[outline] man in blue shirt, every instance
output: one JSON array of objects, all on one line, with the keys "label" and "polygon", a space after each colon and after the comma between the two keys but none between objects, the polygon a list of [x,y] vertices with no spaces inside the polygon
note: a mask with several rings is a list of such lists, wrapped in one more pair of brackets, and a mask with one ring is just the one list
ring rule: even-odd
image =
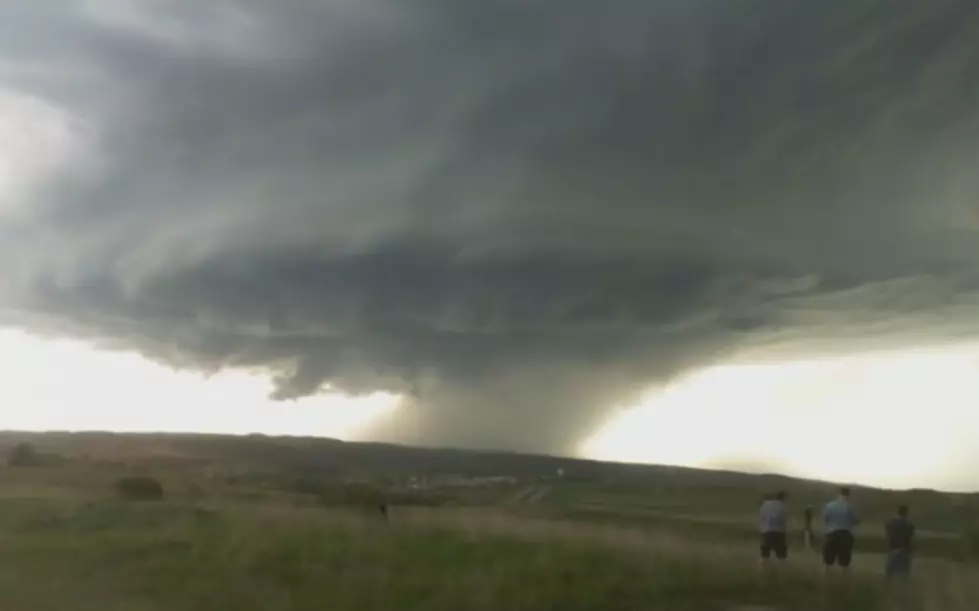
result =
[{"label": "man in blue shirt", "polygon": [[847,487],[841,487],[837,498],[826,504],[823,514],[825,537],[822,554],[825,570],[829,571],[832,566],[837,565],[844,571],[848,569],[851,563],[855,541],[854,530],[859,521],[850,499],[851,490]]},{"label": "man in blue shirt", "polygon": [[773,553],[778,560],[784,560],[788,557],[787,534],[788,518],[787,493],[780,491],[774,495],[765,499],[760,508],[759,513],[761,563],[765,565]]}]

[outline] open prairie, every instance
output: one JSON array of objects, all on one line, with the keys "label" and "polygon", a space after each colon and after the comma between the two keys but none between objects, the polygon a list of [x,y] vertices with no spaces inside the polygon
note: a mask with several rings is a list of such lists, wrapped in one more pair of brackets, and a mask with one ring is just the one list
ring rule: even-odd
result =
[{"label": "open prairie", "polygon": [[[547,457],[461,453],[307,440],[110,436],[5,436],[2,444],[31,443],[36,465],[5,467],[0,474],[0,608],[24,610],[358,609],[438,610],[713,609],[882,609],[899,602],[905,609],[969,609],[979,595],[979,580],[972,562],[977,497],[924,491],[904,492],[857,489],[854,496],[864,515],[855,569],[849,580],[823,580],[817,556],[794,537],[789,562],[778,571],[760,572],[756,560],[755,513],[760,495],[776,487],[788,489],[796,513],[831,496],[833,485],[767,476],[564,461],[560,478]],[[921,531],[913,591],[896,596],[883,584],[881,523],[897,502],[910,502]],[[131,499],[115,485],[121,479],[134,476],[161,482],[163,500]]]}]

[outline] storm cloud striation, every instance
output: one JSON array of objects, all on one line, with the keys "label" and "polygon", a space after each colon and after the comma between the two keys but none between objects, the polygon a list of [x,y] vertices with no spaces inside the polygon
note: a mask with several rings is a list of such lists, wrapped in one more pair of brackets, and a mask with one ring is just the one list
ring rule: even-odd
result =
[{"label": "storm cloud striation", "polygon": [[602,419],[604,411],[686,371],[723,361],[939,342],[979,333],[979,50],[979,5],[967,0],[920,2],[739,2],[703,0],[525,2],[512,0],[73,1],[54,5],[0,1],[0,322],[41,333],[78,336],[108,348],[132,349],[177,367],[256,367],[275,374],[278,399],[304,396],[329,386],[349,392],[392,390],[409,396],[413,406],[375,431],[378,437],[414,442],[566,452]]}]

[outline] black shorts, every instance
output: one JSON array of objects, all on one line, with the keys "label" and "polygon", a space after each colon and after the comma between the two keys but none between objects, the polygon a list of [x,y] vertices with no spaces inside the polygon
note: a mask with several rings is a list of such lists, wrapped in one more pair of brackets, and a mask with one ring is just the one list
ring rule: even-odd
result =
[{"label": "black shorts", "polygon": [[826,535],[822,551],[823,561],[828,567],[837,564],[842,567],[847,567],[851,564],[855,540],[853,534],[848,531],[834,531]]},{"label": "black shorts", "polygon": [[760,547],[761,557],[767,559],[773,554],[779,559],[786,559],[788,555],[788,550],[786,533],[782,532],[766,532],[761,535]]}]

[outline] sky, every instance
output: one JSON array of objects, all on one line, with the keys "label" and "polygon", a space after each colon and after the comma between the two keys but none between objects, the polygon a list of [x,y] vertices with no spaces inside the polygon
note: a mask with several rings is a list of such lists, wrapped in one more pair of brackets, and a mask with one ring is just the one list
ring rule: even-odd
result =
[{"label": "sky", "polygon": [[0,428],[257,431],[778,471],[868,484],[979,489],[979,455],[969,443],[979,431],[979,230],[979,87],[979,6],[967,0],[924,3],[688,0],[627,1],[409,0],[66,0],[55,3],[0,2]]}]

